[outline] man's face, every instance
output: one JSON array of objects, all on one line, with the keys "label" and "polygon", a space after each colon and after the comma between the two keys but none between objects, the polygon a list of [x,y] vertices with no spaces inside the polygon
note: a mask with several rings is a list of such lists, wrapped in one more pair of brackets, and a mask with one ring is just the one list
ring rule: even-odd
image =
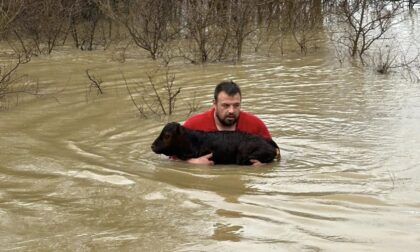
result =
[{"label": "man's face", "polygon": [[222,125],[226,126],[230,126],[234,125],[237,121],[239,115],[241,102],[241,97],[239,93],[235,94],[234,96],[230,96],[224,92],[223,91],[218,94],[217,98],[218,99],[214,101],[214,105],[217,119],[219,120]]}]

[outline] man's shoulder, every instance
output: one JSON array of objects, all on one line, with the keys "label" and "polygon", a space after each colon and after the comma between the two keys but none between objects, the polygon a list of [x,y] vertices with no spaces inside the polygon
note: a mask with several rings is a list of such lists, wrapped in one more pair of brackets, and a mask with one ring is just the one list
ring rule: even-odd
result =
[{"label": "man's shoulder", "polygon": [[247,122],[258,123],[263,123],[261,119],[255,115],[249,112],[245,111],[241,111],[240,115],[240,119],[243,120],[243,121],[249,123]]},{"label": "man's shoulder", "polygon": [[187,128],[198,130],[209,130],[213,125],[213,116],[212,109],[205,111],[194,115],[190,117],[184,122],[183,126]]},{"label": "man's shoulder", "polygon": [[208,110],[191,116],[185,121],[185,123],[189,122],[193,122],[200,121],[210,118],[211,112],[211,110]]},{"label": "man's shoulder", "polygon": [[255,115],[248,112],[242,111],[241,112],[239,119],[237,128],[241,131],[247,132],[252,134],[256,134],[268,139],[271,139],[271,135],[268,130],[267,126],[265,124],[260,118]]}]

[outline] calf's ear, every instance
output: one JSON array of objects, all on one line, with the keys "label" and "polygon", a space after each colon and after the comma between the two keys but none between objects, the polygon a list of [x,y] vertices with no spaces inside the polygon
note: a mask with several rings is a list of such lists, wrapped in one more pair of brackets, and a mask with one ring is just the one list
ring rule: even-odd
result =
[{"label": "calf's ear", "polygon": [[185,133],[185,129],[182,125],[178,124],[177,127],[176,131],[178,135],[181,135]]}]

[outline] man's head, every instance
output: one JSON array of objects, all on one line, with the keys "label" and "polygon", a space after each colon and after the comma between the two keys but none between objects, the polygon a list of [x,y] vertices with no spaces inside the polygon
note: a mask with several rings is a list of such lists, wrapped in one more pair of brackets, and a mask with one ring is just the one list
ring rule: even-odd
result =
[{"label": "man's head", "polygon": [[241,101],[241,91],[238,85],[232,81],[223,81],[216,86],[214,93],[214,99],[213,103],[218,121],[224,126],[231,126],[236,123],[239,116]]}]

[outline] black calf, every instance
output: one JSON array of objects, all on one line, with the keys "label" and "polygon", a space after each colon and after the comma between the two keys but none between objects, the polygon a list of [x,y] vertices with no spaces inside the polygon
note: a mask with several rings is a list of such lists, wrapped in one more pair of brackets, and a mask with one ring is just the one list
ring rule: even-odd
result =
[{"label": "black calf", "polygon": [[158,154],[163,154],[169,156],[175,156],[183,161],[192,158],[196,158],[213,152],[212,159],[215,164],[228,164],[251,165],[250,159],[256,159],[263,163],[268,163],[273,161],[276,155],[276,148],[278,148],[274,141],[265,139],[259,136],[241,132],[231,131],[206,132],[191,130],[186,128],[175,122],[171,122],[166,125],[157,139],[153,143],[151,147],[154,152]]}]

